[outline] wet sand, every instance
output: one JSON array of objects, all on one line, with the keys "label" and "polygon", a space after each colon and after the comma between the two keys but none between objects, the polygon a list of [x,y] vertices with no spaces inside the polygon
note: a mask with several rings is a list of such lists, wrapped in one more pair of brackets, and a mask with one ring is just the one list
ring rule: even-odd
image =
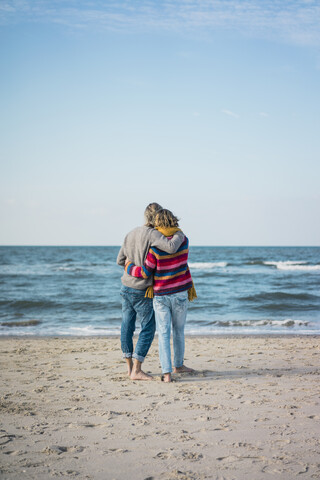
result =
[{"label": "wet sand", "polygon": [[1,383],[0,472],[1,479],[40,479],[61,478],[133,480],[170,479],[184,480],[220,479],[230,480],[255,479],[320,479],[320,357],[319,337],[253,337],[187,337],[186,342],[186,364],[196,369],[196,373],[175,375],[172,385],[161,382],[156,338],[143,368],[155,376],[152,382],[131,381],[127,376],[125,364],[121,357],[119,338],[0,338]]}]

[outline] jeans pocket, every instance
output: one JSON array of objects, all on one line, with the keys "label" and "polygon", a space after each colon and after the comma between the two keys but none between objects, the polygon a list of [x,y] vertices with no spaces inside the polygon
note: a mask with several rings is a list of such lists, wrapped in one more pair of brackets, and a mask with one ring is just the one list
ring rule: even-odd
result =
[{"label": "jeans pocket", "polygon": [[188,305],[188,297],[187,292],[181,292],[181,293],[176,295],[175,302],[175,309],[180,312],[182,312],[186,310]]},{"label": "jeans pocket", "polygon": [[165,297],[154,297],[153,302],[153,306],[154,310],[159,312],[161,311],[163,312],[168,310],[168,306]]}]

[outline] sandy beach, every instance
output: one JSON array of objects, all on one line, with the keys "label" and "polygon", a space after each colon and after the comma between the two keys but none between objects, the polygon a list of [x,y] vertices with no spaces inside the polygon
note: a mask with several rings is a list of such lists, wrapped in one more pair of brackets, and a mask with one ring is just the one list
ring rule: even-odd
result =
[{"label": "sandy beach", "polygon": [[127,376],[118,337],[100,338],[4,338],[0,339],[1,375],[1,392],[0,467],[1,479],[37,479],[60,478],[134,480],[171,479],[184,480],[221,479],[225,480],[291,478],[312,479],[320,478],[320,384],[319,337],[188,337],[186,341],[186,364],[196,369],[196,374],[175,375],[172,385],[161,382],[156,338],[145,363],[145,371],[154,374],[154,382],[132,382]]}]

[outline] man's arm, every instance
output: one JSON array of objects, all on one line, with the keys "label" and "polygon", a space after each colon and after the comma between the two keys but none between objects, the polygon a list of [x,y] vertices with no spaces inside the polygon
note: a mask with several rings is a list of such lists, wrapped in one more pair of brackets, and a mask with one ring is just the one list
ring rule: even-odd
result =
[{"label": "man's arm", "polygon": [[170,239],[162,235],[158,230],[154,229],[151,234],[151,246],[154,246],[167,253],[171,254],[176,253],[179,248],[184,240],[185,236],[183,232],[179,231]]},{"label": "man's arm", "polygon": [[128,259],[125,265],[125,269],[126,273],[132,276],[140,278],[146,278],[150,277],[156,268],[156,259],[154,255],[153,254],[152,249],[150,249],[147,256],[146,260],[143,266],[137,266],[132,262]]},{"label": "man's arm", "polygon": [[126,262],[126,257],[124,253],[124,246],[122,246],[118,254],[117,259],[117,264],[121,266],[124,266]]}]

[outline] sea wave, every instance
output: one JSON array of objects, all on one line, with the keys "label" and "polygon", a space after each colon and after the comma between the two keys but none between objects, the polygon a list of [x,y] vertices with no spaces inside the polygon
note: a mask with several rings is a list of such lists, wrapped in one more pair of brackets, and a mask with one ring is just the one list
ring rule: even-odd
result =
[{"label": "sea wave", "polygon": [[25,310],[42,308],[55,308],[63,306],[63,304],[61,303],[56,302],[48,300],[25,300],[21,299],[23,300],[1,300],[0,303],[0,307],[7,307]]},{"label": "sea wave", "polygon": [[40,320],[28,320],[26,321],[18,321],[6,322],[2,322],[1,321],[0,326],[5,327],[13,328],[14,327],[29,327],[36,326],[42,323]]},{"label": "sea wave", "polygon": [[309,263],[306,261],[265,261],[264,264],[269,265],[275,265],[277,266],[278,264],[293,265],[299,265]]},{"label": "sea wave", "polygon": [[192,263],[188,263],[189,267],[195,269],[206,269],[223,268],[227,266],[229,264],[226,262],[190,262]]},{"label": "sea wave", "polygon": [[[307,321],[286,318],[282,320],[263,319],[259,320],[218,320],[204,323],[199,321],[202,325],[201,332],[206,330],[207,328],[218,333],[220,329],[227,328],[229,329],[235,327],[238,329],[245,328],[250,328],[257,329],[257,333],[263,329],[268,329],[268,331],[277,330],[283,327],[286,329],[294,329],[303,330],[303,328],[311,326],[311,322]],[[81,336],[94,335],[117,335],[120,331],[120,327],[108,328],[99,327],[92,325],[88,325],[84,326],[72,326],[60,330],[59,334],[66,335],[77,335]],[[195,322],[191,322],[188,326],[186,333],[191,333],[195,328]],[[137,325],[137,332],[138,334],[141,328]],[[197,334],[201,333],[197,328]]]},{"label": "sea wave", "polygon": [[280,270],[295,271],[320,271],[320,265],[307,265],[308,262],[304,261],[265,261],[267,262],[263,262],[263,264],[269,266],[273,266]]},{"label": "sea wave", "polygon": [[50,270],[56,272],[78,273],[85,274],[92,274],[107,273],[113,265],[110,263],[105,263],[104,265],[96,263],[88,263],[84,264],[72,264],[74,265],[67,264],[59,266],[55,265],[50,267]]},{"label": "sea wave", "polygon": [[[187,323],[186,330],[186,335],[250,334],[284,334],[289,333],[302,335],[309,334],[317,334],[319,331],[314,323],[304,320],[288,318],[274,320],[270,319],[248,320],[231,320],[191,321]],[[80,325],[46,325],[42,322],[33,320],[22,322],[4,322],[0,323],[0,336],[28,336],[32,335],[41,336],[75,336],[79,337],[88,336],[118,336],[120,333],[120,325],[118,320],[112,325],[102,327],[94,324]],[[140,333],[140,326],[137,325],[136,335]]]},{"label": "sea wave", "polygon": [[257,294],[246,296],[240,297],[239,300],[247,302],[259,302],[272,301],[277,300],[302,301],[319,300],[320,298],[319,296],[307,293],[292,293],[282,292],[277,291],[275,292],[261,292]]},{"label": "sea wave", "polygon": [[0,300],[0,307],[4,308],[6,307],[12,310],[24,311],[26,310],[43,311],[51,309],[61,309],[72,311],[92,311],[96,310],[103,311],[107,305],[109,309],[119,307],[119,302],[112,300],[106,301],[103,297],[102,300],[97,299],[93,301],[83,299],[81,300],[72,300],[70,301],[61,297],[61,301],[39,300],[28,300],[24,299],[18,300]]},{"label": "sea wave", "polygon": [[76,272],[85,271],[86,269],[80,267],[72,266],[62,266],[57,268],[54,270],[63,271],[67,271]]},{"label": "sea wave", "polygon": [[277,320],[268,319],[258,320],[223,320],[211,322],[211,324],[220,327],[255,327],[270,326],[281,327],[308,326],[310,322],[306,321],[295,320],[288,318],[289,319]]},{"label": "sea wave", "polygon": [[116,335],[120,333],[120,326],[115,328],[103,328],[91,325],[86,325],[88,326],[80,327],[72,327],[72,326],[66,329],[61,329],[60,334],[65,335],[89,336],[94,335]]},{"label": "sea wave", "polygon": [[199,332],[199,328],[193,324],[187,325],[186,334],[193,335],[198,335],[199,333],[203,335],[236,334],[257,334],[289,334],[308,335],[318,333],[313,323],[308,321],[289,318],[282,319],[274,320],[269,319],[253,320],[219,320],[206,323],[206,325],[201,326],[201,333]]},{"label": "sea wave", "polygon": [[261,265],[265,265],[265,262],[262,260],[248,260],[250,261],[246,261],[245,260],[244,265],[252,266]]},{"label": "sea wave", "polygon": [[316,313],[319,311],[320,297],[316,295],[305,293],[268,292],[261,292],[261,293],[253,295],[238,297],[238,300],[244,304],[246,308],[254,311],[267,312],[310,312],[312,311]]}]

